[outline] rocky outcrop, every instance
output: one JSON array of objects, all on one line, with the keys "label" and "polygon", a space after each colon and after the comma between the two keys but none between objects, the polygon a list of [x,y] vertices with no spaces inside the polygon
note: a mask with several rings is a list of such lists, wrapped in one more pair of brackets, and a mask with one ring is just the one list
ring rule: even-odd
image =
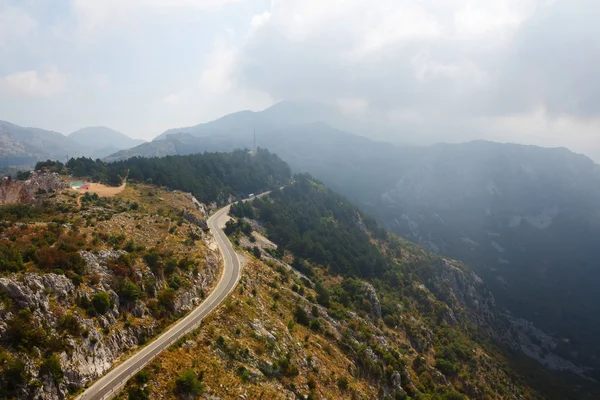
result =
[{"label": "rocky outcrop", "polygon": [[19,308],[29,308],[33,310],[40,310],[44,312],[50,311],[49,300],[49,293],[55,293],[57,300],[66,301],[68,296],[73,293],[74,287],[73,283],[69,279],[62,275],[52,274],[48,274],[41,276],[37,274],[29,273],[23,276],[22,281],[15,278],[0,278],[0,290],[4,290],[17,304]]},{"label": "rocky outcrop", "polygon": [[366,282],[362,282],[363,293],[368,301],[371,303],[373,316],[380,319],[382,315],[381,310],[381,305],[379,300],[375,288],[371,284]]},{"label": "rocky outcrop", "polygon": [[43,172],[39,171],[33,171],[29,179],[25,181],[6,179],[0,180],[0,205],[16,203],[29,203],[35,200],[36,193],[60,190],[68,187],[67,183],[56,173]]},{"label": "rocky outcrop", "polygon": [[189,222],[200,227],[203,231],[207,232],[209,229],[206,220],[195,215],[189,212],[185,212],[187,213],[184,213],[184,218]]},{"label": "rocky outcrop", "polygon": [[[12,275],[0,278],[0,292],[4,292],[11,301],[11,307],[0,301],[0,340],[9,340],[6,335],[11,322],[20,310],[27,308],[31,311],[32,322],[48,331],[48,336],[64,342],[64,350],[55,352],[60,362],[64,376],[59,382],[41,373],[39,366],[46,354],[39,350],[18,355],[26,363],[28,377],[41,383],[36,385],[26,384],[20,390],[21,398],[52,399],[65,399],[69,394],[69,388],[80,388],[106,373],[125,352],[138,346],[156,334],[158,323],[144,302],[140,300],[126,306],[120,304],[119,296],[110,286],[115,275],[107,266],[110,260],[116,259],[127,252],[121,250],[102,250],[97,252],[79,251],[86,264],[86,274],[99,278],[93,284],[88,281],[76,287],[71,280],[63,275],[30,273]],[[181,315],[199,304],[219,278],[219,253],[208,251],[202,273],[194,274],[191,286],[177,291],[173,306],[174,314]],[[81,306],[82,302],[89,304],[98,291],[107,292],[113,306],[105,314],[92,316]],[[139,281],[144,282],[151,274],[157,288],[167,285],[162,278],[154,276],[144,264],[133,267]],[[80,333],[74,334],[60,327],[61,319],[68,313],[75,321]],[[135,323],[128,323],[135,316]]]},{"label": "rocky outcrop", "polygon": [[126,254],[127,252],[123,250],[112,250],[104,249],[95,253],[88,251],[80,251],[80,254],[85,261],[87,269],[90,274],[97,274],[101,279],[111,276],[111,274],[107,268],[107,263],[111,260],[116,260],[122,255]]},{"label": "rocky outcrop", "polygon": [[[497,341],[514,350],[519,351],[536,360],[549,369],[572,372],[585,378],[585,369],[552,352],[558,345],[559,340],[535,327],[533,323],[524,319],[512,317],[510,313],[497,307],[494,297],[480,277],[473,272],[459,268],[451,260],[443,259],[440,263],[435,277],[430,280],[430,287],[434,294],[440,299],[451,305],[457,305],[456,310],[465,309],[468,320],[481,328]],[[454,312],[451,308],[448,312],[448,319],[460,318],[461,312]]]},{"label": "rocky outcrop", "polygon": [[442,258],[436,276],[430,281],[433,291],[438,298],[450,304],[455,303],[461,307],[469,311],[469,316],[472,322],[479,326],[484,326],[495,320],[497,313],[496,303],[494,297],[485,284],[482,279],[473,272],[461,269],[454,265],[452,261]]}]

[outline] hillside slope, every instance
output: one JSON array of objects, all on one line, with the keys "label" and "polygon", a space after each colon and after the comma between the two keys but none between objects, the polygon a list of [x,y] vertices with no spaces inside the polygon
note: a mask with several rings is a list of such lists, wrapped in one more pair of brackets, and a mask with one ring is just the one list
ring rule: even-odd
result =
[{"label": "hillside slope", "polygon": [[[534,361],[502,349],[520,350],[522,346],[537,346],[495,306],[494,298],[480,278],[455,261],[442,258],[376,228],[373,221],[363,215],[343,199],[307,177],[298,176],[295,184],[254,202],[236,205],[231,212],[239,219],[228,224],[226,230],[250,259],[239,287],[230,300],[197,330],[131,380],[122,397],[168,398],[203,394],[223,398],[388,398],[447,399],[596,398],[598,388],[576,377],[549,373]],[[553,352],[548,343],[542,343],[539,352]]]},{"label": "hillside slope", "polygon": [[[599,367],[600,348],[595,338],[600,332],[600,307],[595,294],[600,283],[595,249],[600,232],[600,167],[584,156],[576,155],[565,149],[547,149],[530,146],[507,145],[484,142],[474,142],[461,145],[435,145],[408,167],[398,171],[395,183],[379,190],[362,203],[365,210],[373,213],[393,231],[436,252],[460,259],[471,265],[487,282],[501,304],[520,316],[533,321],[541,328],[563,339],[560,352],[580,365]],[[348,188],[343,192],[350,195],[360,188]]]},{"label": "hillside slope", "polygon": [[202,224],[207,210],[194,203],[191,194],[173,193],[149,186],[129,186],[124,192],[111,199],[87,195],[78,200],[71,189],[61,189],[44,194],[37,194],[35,206],[20,204],[0,207],[0,344],[0,398],[18,398],[55,399],[66,398],[100,376],[129,351],[144,343],[201,301],[219,278],[220,256],[211,237],[203,233]]},{"label": "hillside slope", "polygon": [[[71,160],[66,166],[59,162],[44,162],[37,165],[45,170],[33,172],[26,182],[3,180],[0,186],[0,204],[11,203],[0,207],[0,398],[64,399],[100,376],[129,351],[144,343],[201,301],[210,290],[220,275],[220,255],[204,220],[209,210],[243,192],[279,187],[289,181],[289,168],[277,158],[265,153],[250,159],[245,151],[234,154],[205,155],[181,157],[167,169],[163,160],[145,160],[146,171],[170,177],[175,170],[182,174],[182,164],[195,179],[182,181],[201,194],[208,205],[201,204],[192,194],[177,190],[173,191],[136,181],[134,170],[126,188],[110,199],[70,189],[70,181],[88,179],[86,170],[100,177],[106,172],[104,163],[83,158]],[[161,181],[160,175],[152,175],[155,181]]]},{"label": "hillside slope", "polygon": [[65,161],[68,157],[86,155],[87,153],[76,144],[63,135],[59,133],[36,128],[27,128],[18,126],[5,121],[0,121],[0,167],[32,167],[37,161],[49,159]]},{"label": "hillside slope", "polygon": [[[560,339],[559,353],[579,365],[600,370],[600,347],[596,338],[600,333],[600,305],[595,298],[596,289],[600,284],[600,274],[596,268],[595,239],[600,236],[600,167],[588,158],[563,149],[554,149],[479,141],[461,144],[444,144],[428,147],[397,147],[340,131],[322,123],[287,125],[258,131],[257,140],[259,146],[268,148],[289,163],[295,172],[308,172],[353,201],[363,210],[372,215],[386,228],[435,252],[464,261],[487,281],[500,304]],[[238,146],[251,147],[252,124],[242,125],[246,114],[233,114],[214,123],[237,128],[236,134],[206,134],[201,137],[186,136],[187,144],[170,145],[169,152],[225,151]],[[178,137],[172,136],[149,143],[149,147],[178,142]]]}]

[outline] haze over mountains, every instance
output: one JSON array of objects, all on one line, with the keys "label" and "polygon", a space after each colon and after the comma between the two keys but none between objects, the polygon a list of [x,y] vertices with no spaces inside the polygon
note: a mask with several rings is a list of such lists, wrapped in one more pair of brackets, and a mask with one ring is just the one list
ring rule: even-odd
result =
[{"label": "haze over mountains", "polygon": [[0,121],[0,166],[5,167],[30,167],[34,165],[37,160],[46,159],[52,159],[65,160],[68,154],[74,156],[85,154],[79,150],[79,146],[60,133],[36,128],[24,128],[4,121]]},{"label": "haze over mountains", "polygon": [[483,277],[501,304],[518,317],[523,317],[562,339],[557,352],[581,365],[597,366],[600,347],[595,339],[600,332],[600,305],[595,296],[600,280],[594,248],[600,235],[600,167],[587,157],[562,148],[549,148],[478,141],[461,144],[443,144],[427,147],[396,146],[348,133],[330,126],[340,122],[326,112],[315,113],[312,120],[305,104],[300,105],[298,114],[293,113],[294,104],[286,101],[261,112],[241,111],[205,124],[169,130],[151,142],[111,155],[107,160],[213,151],[229,151],[235,148],[253,147],[253,129],[257,131],[257,145],[278,153],[296,172],[308,172],[351,199],[365,211],[374,216],[387,228],[433,251],[463,260]]},{"label": "haze over mountains", "polygon": [[131,148],[146,142],[141,139],[134,139],[112,129],[101,126],[96,127],[89,127],[78,130],[70,134],[68,138],[78,143],[94,153],[94,157],[100,158],[111,154],[119,150]]},{"label": "haze over mountains", "polygon": [[[561,339],[555,351],[581,366],[599,366],[600,347],[594,338],[600,333],[600,305],[594,296],[600,280],[594,248],[600,235],[600,167],[587,157],[562,148],[549,148],[478,141],[460,144],[440,144],[428,147],[398,146],[346,132],[341,128],[352,124],[352,120],[328,107],[313,103],[281,102],[261,112],[241,111],[204,124],[168,130],[152,141],[129,148],[136,141],[106,128],[86,128],[66,137],[51,131],[46,135],[65,144],[65,148],[93,151],[97,154],[118,146],[126,148],[106,157],[105,161],[123,160],[133,157],[155,157],[252,148],[255,130],[258,145],[275,152],[297,172],[308,172],[351,199],[364,211],[376,217],[383,226],[435,252],[463,260],[484,278],[500,303],[516,317],[523,317]],[[11,125],[16,132],[30,131]],[[357,123],[354,130],[363,129]],[[59,153],[50,157],[60,159]]]},{"label": "haze over mountains", "polygon": [[0,167],[31,168],[38,161],[49,159],[65,161],[70,157],[85,156],[95,158],[101,158],[120,150],[136,146],[145,142],[139,139],[133,139],[121,133],[106,127],[94,127],[84,128],[72,133],[68,136],[52,131],[37,128],[23,127],[4,121],[0,121]]}]

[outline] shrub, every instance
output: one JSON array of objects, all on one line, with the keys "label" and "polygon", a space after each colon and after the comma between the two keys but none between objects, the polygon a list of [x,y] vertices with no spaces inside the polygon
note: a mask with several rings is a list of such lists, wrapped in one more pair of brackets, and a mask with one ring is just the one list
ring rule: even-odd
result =
[{"label": "shrub", "polygon": [[169,258],[166,262],[165,270],[165,274],[168,275],[170,275],[174,273],[178,265],[177,260],[173,259],[174,258]]},{"label": "shrub", "polygon": [[322,329],[322,325],[319,319],[318,318],[314,318],[310,323],[309,328],[310,326],[310,329],[316,332],[318,332]]},{"label": "shrub", "polygon": [[175,291],[179,289],[184,284],[184,280],[181,276],[177,274],[173,274],[171,278],[169,280],[168,284],[171,289]]},{"label": "shrub", "polygon": [[33,318],[32,312],[28,307],[19,311],[16,316],[7,321],[7,327],[6,332],[12,343],[13,344],[25,350],[30,350],[35,346],[39,348],[45,347],[49,339],[48,333]]},{"label": "shrub", "polygon": [[104,292],[98,292],[93,296],[92,301],[92,305],[95,311],[100,314],[104,314],[109,310],[111,306],[111,302],[108,293]]},{"label": "shrub", "polygon": [[48,247],[38,251],[38,265],[40,269],[50,271],[58,269],[65,271],[70,270],[78,274],[84,273],[85,261],[77,252],[67,252],[63,250]]},{"label": "shrub", "polygon": [[147,383],[149,381],[150,377],[148,372],[144,371],[139,371],[134,377],[135,380],[138,385],[142,385]]},{"label": "shrub", "polygon": [[48,375],[53,378],[55,382],[60,382],[64,376],[63,371],[60,362],[55,354],[52,355],[45,359],[40,366],[40,375]]},{"label": "shrub", "polygon": [[133,303],[141,296],[141,292],[139,287],[128,278],[126,278],[118,282],[117,287],[117,293],[119,296],[121,304],[122,303],[128,304]]},{"label": "shrub", "polygon": [[58,322],[58,326],[61,331],[65,331],[69,332],[72,336],[77,337],[81,335],[85,331],[73,313],[68,313],[60,318]]},{"label": "shrub", "polygon": [[297,305],[295,311],[294,310],[294,315],[296,322],[301,324],[307,326],[310,324],[310,320],[309,316],[303,308],[299,305]]},{"label": "shrub", "polygon": [[137,386],[133,386],[129,388],[127,392],[128,396],[128,400],[146,400],[150,399],[150,396],[148,388],[144,388]]},{"label": "shrub", "polygon": [[436,362],[436,368],[440,370],[444,375],[451,375],[456,373],[459,369],[458,365],[455,364],[450,361],[443,359],[437,359]]},{"label": "shrub", "polygon": [[20,359],[15,359],[11,359],[4,365],[4,369],[3,374],[6,381],[8,390],[15,390],[18,386],[26,383],[27,379],[26,364]]},{"label": "shrub", "polygon": [[342,376],[337,379],[337,383],[338,387],[342,390],[347,390],[349,386],[349,384],[348,379],[344,376]]},{"label": "shrub", "polygon": [[157,297],[159,306],[164,309],[169,311],[173,311],[174,310],[174,306],[175,294],[172,290],[162,290],[158,293]]},{"label": "shrub", "polygon": [[160,262],[161,258],[159,253],[153,251],[153,252],[146,253],[143,257],[144,261],[152,271],[152,272],[156,274],[159,269],[160,265]]},{"label": "shrub", "polygon": [[321,305],[325,307],[329,308],[330,304],[330,296],[328,290],[319,282],[317,282],[315,286],[315,290],[317,293],[317,302]]},{"label": "shrub", "polygon": [[455,391],[452,391],[445,393],[442,398],[444,400],[464,400],[465,398],[465,396]]},{"label": "shrub", "polygon": [[175,393],[182,395],[193,395],[198,396],[202,393],[203,389],[201,381],[198,377],[193,369],[187,369],[180,375],[176,378],[175,383]]},{"label": "shrub", "polygon": [[23,261],[21,255],[18,250],[14,247],[0,244],[0,271],[15,272],[22,270],[24,267]]},{"label": "shrub", "polygon": [[300,373],[298,369],[291,361],[291,355],[288,353],[286,357],[282,357],[278,359],[277,364],[278,369],[280,374],[288,377],[296,376]]},{"label": "shrub", "polygon": [[240,377],[240,378],[243,383],[247,383],[249,381],[250,377],[248,370],[245,367],[241,366],[240,366],[237,371],[237,373]]}]

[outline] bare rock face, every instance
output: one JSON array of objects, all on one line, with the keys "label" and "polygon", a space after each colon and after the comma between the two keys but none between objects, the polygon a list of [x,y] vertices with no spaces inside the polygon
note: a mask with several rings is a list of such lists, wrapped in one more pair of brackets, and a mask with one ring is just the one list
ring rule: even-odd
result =
[{"label": "bare rock face", "polygon": [[46,290],[48,288],[57,295],[57,299],[65,301],[68,295],[73,293],[74,287],[73,283],[63,275],[51,274],[47,274],[43,276],[37,274],[29,273],[23,276],[23,280],[20,281],[15,278],[0,278],[0,290],[5,290],[8,294],[17,304],[21,308],[29,308],[33,310],[39,309],[43,312],[49,312],[49,296]]},{"label": "bare rock face", "polygon": [[370,284],[366,282],[362,282],[363,293],[369,302],[371,303],[373,315],[378,318],[381,318],[382,314],[381,309],[381,305],[376,292],[375,288]]},{"label": "bare rock face", "polygon": [[481,278],[471,271],[465,271],[457,267],[450,260],[442,259],[438,272],[432,283],[434,293],[443,300],[453,300],[459,304],[462,308],[473,311],[470,316],[473,322],[479,326],[487,324],[496,317],[496,303],[494,297]]},{"label": "bare rock face", "polygon": [[398,371],[394,371],[391,377],[392,388],[398,391],[404,392],[404,390],[402,386],[402,380],[401,375]]},{"label": "bare rock face", "polygon": [[206,220],[202,218],[200,218],[193,214],[188,212],[184,213],[184,217],[187,221],[200,227],[205,232],[209,230]]},{"label": "bare rock face", "polygon": [[[515,318],[509,313],[497,307],[494,297],[481,278],[471,271],[466,271],[455,266],[451,261],[443,259],[440,264],[438,272],[430,283],[432,290],[438,298],[450,304],[454,302],[467,311],[466,316],[470,322],[485,330],[492,338],[514,350],[519,351],[536,360],[549,369],[567,371],[585,377],[585,368],[578,366],[554,353],[553,350],[557,347],[559,340],[536,328],[533,323],[524,319]],[[450,310],[452,319],[460,318],[459,314],[454,313]]]},{"label": "bare rock face", "polygon": [[81,257],[85,260],[88,272],[98,274],[102,279],[111,275],[107,267],[108,260],[109,261],[118,259],[121,255],[127,254],[127,252],[123,250],[109,250],[105,249],[95,253],[87,251],[80,251]]},{"label": "bare rock face", "polygon": [[6,179],[0,180],[0,205],[18,203],[29,203],[35,200],[35,195],[40,191],[46,192],[60,190],[68,187],[68,184],[56,173],[52,173],[37,171],[33,171],[30,178],[25,181]]}]

